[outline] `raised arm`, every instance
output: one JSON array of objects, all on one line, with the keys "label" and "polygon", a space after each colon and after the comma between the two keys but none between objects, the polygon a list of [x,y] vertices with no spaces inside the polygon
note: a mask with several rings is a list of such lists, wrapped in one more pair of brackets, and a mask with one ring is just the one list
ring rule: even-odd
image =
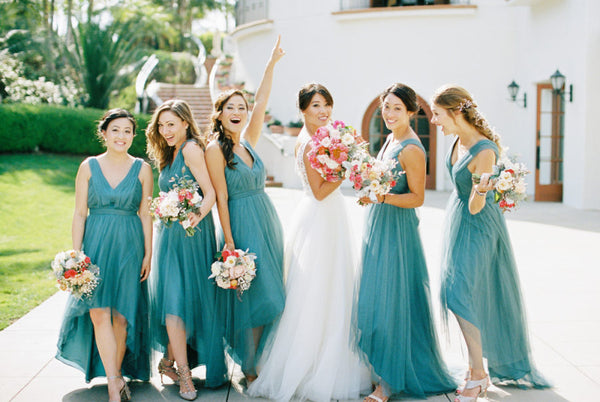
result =
[{"label": "raised arm", "polygon": [[209,175],[215,189],[217,206],[221,226],[223,231],[225,243],[225,248],[231,250],[235,250],[235,245],[230,224],[230,218],[228,206],[228,195],[227,184],[225,176],[225,170],[226,162],[221,149],[217,141],[212,141],[207,148],[206,156]]},{"label": "raised arm", "polygon": [[142,185],[142,198],[139,209],[139,214],[142,225],[142,228],[144,236],[144,257],[142,261],[142,265],[140,275],[140,281],[143,281],[147,279],[150,273],[152,250],[152,218],[150,214],[150,198],[153,192],[153,175],[151,167],[147,162],[143,162],[142,168],[138,176]]},{"label": "raised arm", "polygon": [[247,126],[243,135],[246,140],[254,147],[255,147],[259,139],[263,125],[265,112],[267,107],[272,85],[274,69],[275,64],[284,56],[285,52],[280,46],[280,37],[279,35],[266,66],[262,79],[255,96],[255,103],[248,126]]},{"label": "raised arm", "polygon": [[81,250],[83,238],[88,212],[88,207],[87,203],[88,199],[88,192],[89,180],[91,173],[88,159],[82,162],[78,170],[75,183],[75,208],[72,223],[72,246],[74,250]]}]

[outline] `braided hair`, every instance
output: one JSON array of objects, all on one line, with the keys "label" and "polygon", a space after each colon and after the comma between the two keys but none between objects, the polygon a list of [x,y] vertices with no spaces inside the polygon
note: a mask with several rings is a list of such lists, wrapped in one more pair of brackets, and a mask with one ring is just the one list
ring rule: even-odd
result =
[{"label": "braided hair", "polygon": [[439,89],[433,97],[433,103],[449,111],[455,112],[460,111],[467,123],[476,128],[478,132],[488,139],[492,141],[497,145],[499,150],[501,150],[500,139],[499,135],[493,130],[481,112],[477,109],[477,105],[470,93],[460,86],[454,85],[448,85]]}]

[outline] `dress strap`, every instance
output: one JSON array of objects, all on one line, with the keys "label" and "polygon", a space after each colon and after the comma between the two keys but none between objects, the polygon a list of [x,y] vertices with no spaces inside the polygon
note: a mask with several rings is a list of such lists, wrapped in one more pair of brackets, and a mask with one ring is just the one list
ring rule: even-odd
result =
[{"label": "dress strap", "polygon": [[469,149],[469,152],[473,157],[482,151],[486,149],[492,149],[496,155],[496,159],[500,158],[499,157],[499,151],[498,147],[495,142],[492,141],[488,139],[484,139],[479,141],[475,144]]},{"label": "dress strap", "polygon": [[412,138],[410,138],[405,140],[400,144],[401,146],[401,150],[405,148],[408,145],[415,145],[418,147],[426,154],[426,151],[424,147],[420,141],[416,139]]}]

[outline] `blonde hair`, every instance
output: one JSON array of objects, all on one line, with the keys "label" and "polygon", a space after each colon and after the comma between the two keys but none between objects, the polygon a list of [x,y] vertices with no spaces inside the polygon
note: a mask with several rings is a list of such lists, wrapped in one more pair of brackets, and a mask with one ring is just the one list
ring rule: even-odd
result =
[{"label": "blonde hair", "polygon": [[154,163],[156,167],[160,170],[173,162],[175,147],[170,147],[158,130],[158,121],[162,112],[167,111],[171,111],[182,120],[188,123],[186,134],[186,138],[194,140],[204,149],[205,145],[205,140],[201,134],[189,105],[186,101],[174,99],[165,102],[155,110],[146,131],[147,145],[147,154]]},{"label": "blonde hair", "polygon": [[465,89],[456,85],[446,85],[437,90],[433,98],[433,103],[448,111],[455,112],[460,111],[466,122],[476,128],[478,132],[496,144],[501,151],[500,138],[489,124],[483,115],[477,108],[477,105],[470,93]]}]

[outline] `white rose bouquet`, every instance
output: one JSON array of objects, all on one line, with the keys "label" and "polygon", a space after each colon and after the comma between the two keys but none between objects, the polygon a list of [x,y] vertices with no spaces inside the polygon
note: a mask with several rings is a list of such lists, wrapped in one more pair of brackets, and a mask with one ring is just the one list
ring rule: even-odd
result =
[{"label": "white rose bouquet", "polygon": [[96,265],[92,264],[90,258],[81,251],[77,250],[69,250],[67,251],[59,252],[51,263],[51,267],[57,280],[57,286],[60,290],[69,292],[75,297],[80,299],[87,298],[91,296],[99,281],[99,269]]},{"label": "white rose bouquet", "polygon": [[[530,173],[524,164],[512,161],[507,157],[503,155],[498,162],[493,168],[493,172],[490,178],[494,183],[494,202],[497,203],[503,212],[510,211],[516,208],[520,202],[527,198],[526,189],[525,176]],[[473,174],[473,183],[479,183],[480,179],[479,175]]]},{"label": "white rose bouquet", "polygon": [[212,264],[209,279],[214,278],[217,286],[224,289],[233,289],[237,290],[238,296],[241,299],[243,292],[249,289],[251,282],[256,275],[256,268],[255,264],[256,254],[237,249],[233,251],[225,250],[216,254],[217,261]]},{"label": "white rose bouquet", "polygon": [[[158,197],[151,200],[150,208],[150,212],[155,220],[159,220],[168,225],[175,221],[180,221],[186,232],[186,236],[193,236],[196,230],[191,224],[188,218],[188,213],[199,213],[203,197],[199,195],[198,191],[199,185],[193,180],[187,179],[183,176],[177,180],[177,182],[169,192],[160,192]],[[171,178],[170,182],[175,182],[176,178]]]},{"label": "white rose bouquet", "polygon": [[363,205],[359,198],[387,194],[396,184],[398,176],[392,169],[397,165],[397,160],[380,160],[372,157],[366,151],[350,162],[350,166],[346,171],[347,176],[352,183],[359,199],[359,204]]}]

